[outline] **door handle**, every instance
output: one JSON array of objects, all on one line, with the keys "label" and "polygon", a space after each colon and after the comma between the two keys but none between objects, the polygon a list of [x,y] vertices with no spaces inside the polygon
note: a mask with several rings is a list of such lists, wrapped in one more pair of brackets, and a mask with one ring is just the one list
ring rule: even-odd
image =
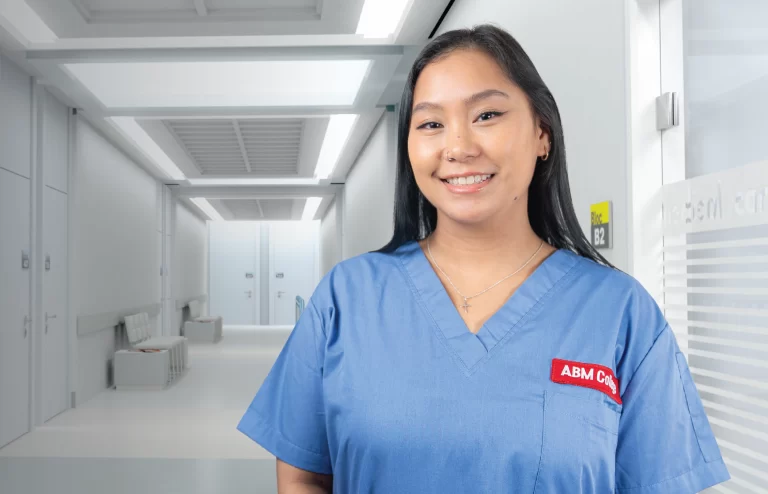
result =
[{"label": "door handle", "polygon": [[45,314],[45,332],[47,335],[48,331],[48,320],[57,318],[57,315],[54,314],[54,315],[49,316],[47,312]]},{"label": "door handle", "polygon": [[248,290],[244,292],[248,295],[248,298],[252,298],[252,290]]},{"label": "door handle", "polygon": [[28,314],[24,316],[24,319],[23,332],[25,340],[28,334],[28,326],[31,321],[31,319]]},{"label": "door handle", "polygon": [[282,296],[287,292],[281,291],[279,291],[277,292],[278,298],[282,298]]}]

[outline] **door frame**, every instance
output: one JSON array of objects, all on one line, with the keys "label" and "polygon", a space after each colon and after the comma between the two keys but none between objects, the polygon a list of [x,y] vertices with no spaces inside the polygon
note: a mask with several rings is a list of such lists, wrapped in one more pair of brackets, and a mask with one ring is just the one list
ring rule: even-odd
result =
[{"label": "door frame", "polygon": [[77,180],[78,166],[76,158],[77,154],[78,109],[70,108],[68,112],[68,206],[67,210],[68,222],[67,240],[68,244],[68,275],[67,286],[68,322],[67,329],[69,337],[68,360],[68,377],[70,402],[69,407],[74,409],[77,405],[77,364],[78,360],[77,309],[79,302],[76,292],[75,275],[75,257],[76,237],[75,232],[76,218],[75,199],[77,195]]},{"label": "door frame", "polygon": [[[680,125],[661,132],[656,127],[656,99],[665,92],[674,91],[683,99],[683,65],[682,0],[629,0],[626,4],[626,33],[627,73],[626,102],[628,109],[627,183],[628,197],[629,273],[638,280],[663,309],[664,303],[663,259],[664,253],[662,190],[664,185],[685,179],[684,114],[681,113]],[[681,112],[685,106],[680,103]]]},{"label": "door frame", "polygon": [[31,78],[31,165],[31,222],[31,270],[30,297],[32,320],[31,330],[29,394],[30,398],[29,415],[29,433],[42,423],[43,408],[42,354],[43,309],[42,288],[44,275],[42,268],[44,246],[42,240],[44,205],[44,194],[43,145],[45,141],[44,110],[44,87],[39,84],[37,78]]}]

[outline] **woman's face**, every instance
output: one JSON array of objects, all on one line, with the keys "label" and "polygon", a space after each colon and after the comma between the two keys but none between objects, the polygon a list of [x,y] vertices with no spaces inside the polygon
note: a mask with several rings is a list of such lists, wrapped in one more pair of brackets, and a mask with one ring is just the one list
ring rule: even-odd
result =
[{"label": "woman's face", "polygon": [[538,157],[546,154],[550,144],[549,136],[541,129],[524,92],[513,83],[491,57],[478,50],[459,50],[427,66],[419,76],[414,91],[411,125],[409,130],[408,151],[416,181],[423,194],[442,215],[461,223],[480,223],[493,218],[514,214],[516,207],[527,215],[527,193]]}]

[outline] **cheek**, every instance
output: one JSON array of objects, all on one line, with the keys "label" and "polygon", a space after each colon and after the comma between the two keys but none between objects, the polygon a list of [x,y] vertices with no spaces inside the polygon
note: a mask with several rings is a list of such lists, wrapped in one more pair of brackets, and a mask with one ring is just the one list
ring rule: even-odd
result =
[{"label": "cheek", "polygon": [[433,147],[423,139],[418,137],[409,137],[408,144],[408,153],[414,173],[417,177],[431,176],[436,169],[438,163],[435,160],[435,155]]},{"label": "cheek", "polygon": [[517,129],[508,127],[507,129],[494,132],[485,136],[482,142],[483,148],[486,154],[506,163],[518,160],[523,154],[527,152],[527,146]]},{"label": "cheek", "polygon": [[535,154],[535,150],[532,143],[521,136],[519,132],[512,131],[510,132],[502,132],[487,136],[483,141],[483,149],[485,154],[498,166],[502,169],[511,169],[522,174],[532,173],[536,162]]}]

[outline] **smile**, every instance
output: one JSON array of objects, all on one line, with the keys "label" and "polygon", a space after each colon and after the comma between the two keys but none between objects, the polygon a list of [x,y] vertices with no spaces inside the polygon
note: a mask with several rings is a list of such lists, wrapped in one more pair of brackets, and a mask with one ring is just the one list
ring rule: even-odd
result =
[{"label": "smile", "polygon": [[480,192],[481,190],[485,189],[495,176],[494,174],[481,174],[458,177],[452,177],[441,180],[445,185],[449,192],[457,194],[468,194]]},{"label": "smile", "polygon": [[442,180],[451,185],[471,185],[478,184],[489,181],[494,175],[489,174],[484,175],[480,175],[460,177],[455,177]]}]

